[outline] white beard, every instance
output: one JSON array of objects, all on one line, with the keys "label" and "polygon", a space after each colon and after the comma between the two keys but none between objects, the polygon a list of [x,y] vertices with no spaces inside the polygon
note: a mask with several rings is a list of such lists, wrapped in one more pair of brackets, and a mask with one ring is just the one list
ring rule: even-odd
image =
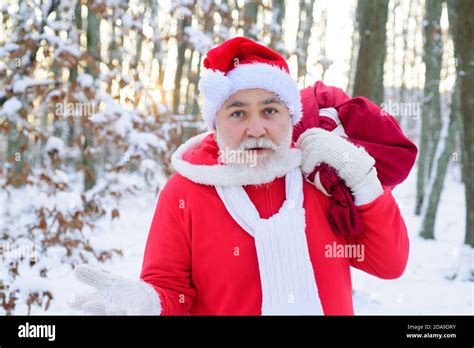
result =
[{"label": "white beard", "polygon": [[223,186],[236,186],[265,184],[284,176],[292,170],[301,166],[302,160],[302,154],[300,149],[296,148],[290,148],[291,141],[290,134],[285,140],[285,149],[280,152],[274,153],[258,165],[253,167],[243,164],[224,164],[222,163],[213,165],[197,164],[192,164],[182,158],[186,152],[199,145],[212,132],[207,132],[195,136],[187,140],[184,144],[180,145],[172,156],[172,164],[178,173],[195,183],[214,186],[218,185]]},{"label": "white beard", "polygon": [[[270,154],[264,156],[258,155],[255,161],[251,161],[246,163],[230,163],[225,161],[225,157],[220,157],[221,161],[232,170],[239,174],[240,177],[247,177],[249,178],[254,177],[258,178],[263,177],[268,177],[273,172],[280,172],[284,171],[284,168],[289,165],[288,157],[292,156],[290,147],[292,140],[292,133],[290,127],[290,131],[286,133],[279,145],[273,143],[274,145],[273,149]],[[226,143],[224,139],[216,128],[215,135],[215,139],[221,153],[227,151],[231,148]],[[244,151],[240,148],[235,150],[230,150],[231,151]],[[263,144],[267,144],[264,141]]]}]

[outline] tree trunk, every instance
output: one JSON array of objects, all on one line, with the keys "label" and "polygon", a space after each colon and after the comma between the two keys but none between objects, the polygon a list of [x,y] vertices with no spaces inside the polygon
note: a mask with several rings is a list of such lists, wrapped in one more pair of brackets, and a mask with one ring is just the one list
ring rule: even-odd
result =
[{"label": "tree trunk", "polygon": [[474,116],[474,99],[471,94],[474,89],[474,46],[471,41],[474,36],[474,23],[472,20],[472,13],[474,13],[474,3],[470,0],[458,0],[449,2],[451,8],[457,18],[453,23],[455,56],[458,62],[457,78],[460,80],[460,112],[462,116],[463,126],[463,167],[466,197],[466,228],[465,243],[474,248]]},{"label": "tree trunk", "polygon": [[360,42],[359,31],[358,27],[359,27],[358,19],[356,13],[353,15],[354,25],[354,29],[352,33],[351,40],[351,52],[349,64],[348,80],[346,90],[349,95],[353,95],[354,88],[354,84],[355,76],[357,68],[358,53]]},{"label": "tree trunk", "polygon": [[273,0],[272,17],[273,17],[272,22],[273,24],[271,30],[271,38],[269,47],[275,50],[278,50],[283,38],[283,21],[285,14],[285,0]]},{"label": "tree trunk", "polygon": [[[398,9],[401,5],[399,0],[392,0],[389,5],[393,7],[389,10],[393,14],[390,22],[391,30],[391,36],[389,41],[387,38],[387,51],[390,44],[393,54],[389,55],[391,68],[392,72],[392,85],[390,95],[386,97],[394,102],[400,102],[399,95],[397,93],[397,89],[399,93],[399,88],[397,85],[398,74],[397,73],[398,66],[397,47],[397,37],[398,39],[397,26],[398,15],[397,13]],[[401,113],[396,113],[394,116],[400,125],[401,119]]]},{"label": "tree trunk", "polygon": [[[81,115],[82,134],[84,135],[82,161],[84,172],[84,190],[86,191],[92,188],[96,182],[96,168],[94,155],[93,151],[94,143],[92,124],[85,115]],[[100,35],[100,20],[89,7],[87,17],[87,52],[97,58],[92,60],[87,66],[86,72],[96,78],[99,73],[99,67],[98,58],[100,58],[100,43],[99,39]]]},{"label": "tree trunk", "polygon": [[[400,91],[400,101],[404,102],[406,99],[406,80],[405,78],[406,68],[409,64],[407,56],[408,46],[409,48],[408,41],[408,33],[409,22],[412,17],[413,8],[416,3],[414,2],[410,2],[408,12],[406,19],[403,24],[402,36],[403,38],[403,49],[401,61],[402,67],[402,71],[401,75],[402,75]],[[413,50],[413,58],[415,54]],[[401,119],[404,120],[405,118]],[[412,86],[413,89],[413,83]],[[402,124],[403,126],[403,121]]]},{"label": "tree trunk", "polygon": [[244,36],[253,40],[256,40],[257,38],[253,29],[257,22],[257,16],[259,8],[259,3],[255,0],[246,0],[244,7],[244,15],[243,19],[244,25]]},{"label": "tree trunk", "polygon": [[[135,37],[136,41],[135,50],[135,55],[132,60],[131,67],[135,70],[134,73],[135,74],[137,79],[139,78],[138,67],[141,61],[142,49],[143,37],[144,39],[143,30],[144,18],[142,18],[141,21],[141,28],[137,28],[135,31]],[[139,9],[141,13],[146,13],[147,11],[147,5],[148,5],[147,1],[144,1],[142,6],[143,6],[143,9]]]},{"label": "tree trunk", "polygon": [[327,30],[327,9],[323,9],[321,13],[320,32],[321,30],[320,41],[320,45],[321,57],[323,60],[319,59],[321,60],[319,62],[322,68],[321,78],[321,82],[325,80],[325,75],[331,64],[328,59],[326,50]]},{"label": "tree trunk", "polygon": [[422,208],[423,222],[422,229],[420,235],[426,239],[434,239],[434,230],[437,211],[445,177],[449,162],[451,158],[455,143],[456,130],[459,129],[457,120],[458,118],[457,114],[459,111],[459,87],[458,81],[456,81],[452,98],[449,122],[446,132],[442,132],[438,145],[437,154],[434,158],[433,168],[428,185],[427,194],[427,198]]},{"label": "tree trunk", "polygon": [[384,93],[383,77],[384,71],[386,32],[386,28],[388,13],[388,0],[381,0],[377,1],[367,0],[358,0],[357,17],[359,28],[360,43],[354,87],[353,95],[366,97],[375,103],[380,105],[383,101]]},{"label": "tree trunk", "polygon": [[198,86],[199,78],[201,71],[201,67],[203,58],[203,54],[199,52],[199,57],[197,71],[192,81],[192,82],[194,86],[193,100],[193,104],[191,112],[192,115],[197,116],[199,113],[199,109],[198,96],[197,98],[198,92]]},{"label": "tree trunk", "polygon": [[300,0],[299,22],[297,34],[297,44],[298,70],[298,80],[302,81],[303,85],[305,85],[305,79],[307,71],[307,63],[309,42],[311,35],[311,31],[313,24],[313,2],[306,3],[306,0]]},{"label": "tree trunk", "polygon": [[419,151],[417,181],[416,209],[415,214],[420,214],[424,199],[426,187],[426,181],[431,171],[432,163],[436,145],[438,141],[441,121],[440,114],[440,99],[439,88],[443,45],[441,39],[441,31],[440,22],[442,6],[442,0],[427,0],[426,5],[424,22],[424,54],[423,59],[426,67],[421,120],[422,124],[421,129],[421,138]]},{"label": "tree trunk", "polygon": [[[158,15],[160,8],[157,0],[150,0],[151,15],[150,24],[153,30],[153,50],[152,59],[157,59],[158,63],[158,70],[157,83],[160,90],[162,93],[165,72],[164,61],[164,54],[165,48],[163,47],[165,43],[162,39],[162,36],[167,34],[160,30],[162,27],[158,22]],[[149,71],[150,77],[153,69],[153,64],[151,62]]]},{"label": "tree trunk", "polygon": [[[79,31],[82,30],[82,15],[81,6],[82,6],[80,2],[78,2],[75,9],[74,14],[74,22],[77,30],[71,30],[71,35],[74,35],[73,41],[79,43],[80,38],[79,37]],[[74,140],[76,129],[76,121],[77,117],[66,117],[67,127],[67,145],[71,148],[74,144]],[[78,75],[77,64],[74,68],[70,69],[69,81],[72,82],[76,80]]]},{"label": "tree trunk", "polygon": [[188,44],[187,38],[184,29],[191,24],[191,18],[187,16],[183,16],[183,18],[179,22],[179,28],[177,38],[178,42],[177,55],[177,66],[175,74],[174,82],[173,105],[173,113],[180,113],[181,97],[181,83],[185,62],[185,55]]}]

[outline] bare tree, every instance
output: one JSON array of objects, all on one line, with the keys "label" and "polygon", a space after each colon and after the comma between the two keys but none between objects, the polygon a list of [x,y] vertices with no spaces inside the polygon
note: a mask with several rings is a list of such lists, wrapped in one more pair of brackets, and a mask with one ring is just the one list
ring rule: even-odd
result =
[{"label": "bare tree", "polygon": [[435,152],[433,164],[433,170],[431,171],[427,186],[426,197],[421,210],[422,216],[422,229],[420,234],[423,238],[430,239],[434,239],[434,229],[438,207],[448,166],[454,149],[456,133],[459,127],[458,127],[459,97],[459,83],[456,81],[452,97],[451,107],[449,119],[443,128],[440,134],[440,138]]},{"label": "bare tree", "polygon": [[257,18],[260,6],[259,1],[253,0],[246,0],[244,5],[243,22],[244,36],[251,39],[256,40],[257,38],[256,31],[255,33],[257,22]]},{"label": "bare tree", "polygon": [[460,113],[462,117],[462,129],[463,135],[462,139],[463,161],[463,173],[466,196],[466,228],[465,243],[474,248],[474,116],[474,99],[471,94],[474,88],[474,46],[471,41],[474,36],[474,24],[472,20],[472,14],[474,11],[474,3],[469,0],[458,0],[449,2],[450,11],[452,11],[452,20],[455,55],[457,62],[457,71],[460,87]]},{"label": "bare tree", "polygon": [[285,15],[285,0],[273,0],[272,17],[273,17],[272,22],[272,27],[269,29],[271,30],[270,47],[277,50],[279,49],[277,46],[281,45],[283,36],[283,22]]},{"label": "bare tree", "polygon": [[[96,167],[93,148],[94,144],[93,130],[90,121],[87,117],[81,117],[82,133],[84,135],[82,147],[83,145],[83,154],[82,161],[84,173],[84,190],[88,190],[95,186],[96,180]],[[100,20],[90,7],[87,13],[87,51],[90,56],[94,57],[87,66],[86,72],[97,79],[100,69],[99,65],[100,55]]]},{"label": "bare tree", "polygon": [[296,50],[298,61],[298,79],[302,81],[305,86],[305,81],[307,69],[308,53],[308,48],[310,43],[311,33],[313,25],[313,1],[308,2],[304,0],[300,0],[299,4],[300,6],[299,18],[299,22],[297,34],[297,41]]},{"label": "bare tree", "polygon": [[178,22],[177,45],[177,67],[175,73],[174,83],[173,104],[173,112],[178,113],[182,112],[181,105],[181,95],[182,93],[181,88],[183,73],[185,66],[186,56],[186,52],[189,46],[187,33],[185,33],[185,29],[191,25],[191,16],[187,12],[185,13],[178,12]]},{"label": "bare tree", "polygon": [[420,214],[425,195],[426,187],[426,181],[431,171],[435,148],[439,138],[439,134],[441,127],[441,110],[439,90],[443,48],[441,36],[441,27],[440,23],[442,6],[442,0],[426,0],[425,17],[423,24],[424,30],[424,54],[423,58],[426,70],[421,120],[422,124],[421,131],[421,137],[418,161],[416,208],[416,214]]},{"label": "bare tree", "polygon": [[386,27],[388,15],[388,0],[373,1],[369,0],[359,0],[357,8],[357,20],[359,28],[360,43],[358,56],[353,95],[356,96],[364,96],[370,99],[377,104],[382,103],[384,95],[384,88],[383,81],[385,54],[386,34]]}]

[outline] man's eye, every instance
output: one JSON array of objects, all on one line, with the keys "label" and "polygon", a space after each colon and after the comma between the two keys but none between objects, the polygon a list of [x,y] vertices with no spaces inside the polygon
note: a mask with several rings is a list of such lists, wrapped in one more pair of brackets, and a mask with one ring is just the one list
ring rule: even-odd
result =
[{"label": "man's eye", "polygon": [[232,113],[231,116],[234,117],[239,118],[243,116],[243,112],[241,111],[236,111]]},{"label": "man's eye", "polygon": [[265,115],[270,116],[271,116],[277,113],[277,110],[273,108],[266,108],[264,112],[265,112]]}]

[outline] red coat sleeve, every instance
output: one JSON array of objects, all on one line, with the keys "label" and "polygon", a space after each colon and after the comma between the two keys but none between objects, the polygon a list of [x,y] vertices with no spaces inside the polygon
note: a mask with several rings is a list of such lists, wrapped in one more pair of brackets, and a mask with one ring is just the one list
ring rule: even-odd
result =
[{"label": "red coat sleeve", "polygon": [[162,307],[161,315],[188,315],[197,292],[191,281],[191,232],[186,229],[178,210],[178,204],[172,205],[171,200],[166,197],[166,187],[161,193],[157,204],[146,244],[143,263],[140,278],[153,286],[159,295]]},{"label": "red coat sleeve", "polygon": [[383,279],[394,279],[400,277],[403,273],[406,267],[409,251],[409,243],[406,226],[400,212],[397,204],[389,188],[385,188],[383,194],[370,203],[356,207],[362,219],[364,226],[364,231],[360,236],[353,238],[348,238],[348,243],[361,246],[364,246],[363,253],[363,257],[357,257],[351,258],[351,265],[370,274]]}]

